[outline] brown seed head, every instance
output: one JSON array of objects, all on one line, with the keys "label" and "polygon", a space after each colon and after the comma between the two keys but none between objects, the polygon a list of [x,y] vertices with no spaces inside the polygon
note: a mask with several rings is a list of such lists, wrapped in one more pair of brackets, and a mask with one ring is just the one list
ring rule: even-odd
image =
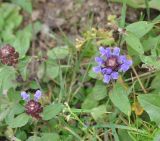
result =
[{"label": "brown seed head", "polygon": [[18,52],[15,51],[14,47],[13,47],[9,45],[6,45],[1,48],[0,49],[0,59],[2,64],[10,66],[13,66],[18,63],[18,60],[19,56]]},{"label": "brown seed head", "polygon": [[40,119],[41,119],[41,116],[39,115],[43,110],[43,108],[39,102],[33,100],[29,100],[31,101],[27,101],[29,102],[25,105],[26,113],[30,115],[35,118]]}]

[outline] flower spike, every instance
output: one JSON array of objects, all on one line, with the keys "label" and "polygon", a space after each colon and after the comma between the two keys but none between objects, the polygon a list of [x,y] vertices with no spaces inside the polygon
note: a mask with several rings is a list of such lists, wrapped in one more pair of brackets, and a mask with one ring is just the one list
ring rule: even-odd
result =
[{"label": "flower spike", "polygon": [[104,83],[108,83],[107,84],[112,80],[114,80],[118,79],[119,73],[120,72],[125,72],[131,67],[132,63],[132,61],[127,59],[128,58],[124,55],[120,55],[120,48],[116,47],[112,48],[109,48],[109,47],[105,49],[106,48],[100,47],[99,51],[100,51],[101,56],[97,57],[95,57],[95,60],[98,65],[99,66],[93,67],[93,71],[96,73],[101,73],[103,75],[103,79]]}]

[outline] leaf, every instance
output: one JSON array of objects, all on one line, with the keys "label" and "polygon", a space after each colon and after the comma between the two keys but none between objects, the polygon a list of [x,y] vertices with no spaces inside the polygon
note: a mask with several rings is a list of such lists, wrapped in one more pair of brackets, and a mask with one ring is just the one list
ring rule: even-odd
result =
[{"label": "leaf", "polygon": [[42,79],[47,82],[47,81],[52,80],[54,80],[59,74],[59,70],[60,68],[57,63],[53,62],[54,61],[50,62],[48,61],[44,63],[40,65],[40,66],[37,73],[39,79]]},{"label": "leaf", "polygon": [[30,117],[25,113],[23,113],[17,116],[17,117],[13,119],[11,123],[8,125],[12,128],[15,128],[24,126],[25,125],[26,125],[29,120]]},{"label": "leaf", "polygon": [[31,28],[28,27],[24,28],[24,29],[17,32],[16,35],[15,39],[12,44],[16,49],[16,51],[20,52],[19,53],[20,59],[25,57],[26,54],[30,46],[30,44],[32,37],[32,32],[31,34],[30,29]]},{"label": "leaf", "polygon": [[152,0],[150,1],[149,2],[149,7],[156,9],[160,11],[160,1],[158,0]]},{"label": "leaf", "polygon": [[16,70],[15,72],[14,68],[6,66],[5,66],[1,68],[0,69],[0,79],[1,77],[0,82],[0,92],[1,94],[5,91],[11,88],[15,88],[16,86],[16,84],[12,82],[14,82],[16,78]]},{"label": "leaf", "polygon": [[141,55],[144,54],[144,50],[142,45],[139,39],[140,38],[137,38],[134,34],[130,33],[129,32],[126,36],[125,34],[125,39],[127,43],[129,46],[130,47],[134,50],[139,54]]},{"label": "leaf", "polygon": [[9,113],[5,119],[5,120],[8,125],[12,124],[13,121],[15,116],[24,112],[24,107],[22,105],[18,104],[13,104],[15,105],[11,105],[12,107]]},{"label": "leaf", "polygon": [[53,79],[57,77],[59,73],[59,66],[56,64],[54,64],[54,65],[47,62],[46,65],[46,75],[49,79]]},{"label": "leaf", "polygon": [[156,89],[156,90],[160,91],[160,84],[159,86],[160,78],[160,73],[157,73],[155,77],[154,78],[151,83],[151,87],[152,89]]},{"label": "leaf", "polygon": [[106,87],[101,81],[97,81],[91,93],[91,95],[94,99],[98,101],[101,100],[107,96],[107,91]]},{"label": "leaf", "polygon": [[154,26],[154,24],[152,23],[150,23],[146,21],[140,21],[138,22],[137,22],[130,24],[126,27],[126,30],[132,33],[139,38],[143,37],[143,36],[151,30]]},{"label": "leaf", "polygon": [[27,139],[27,135],[25,131],[24,132],[22,128],[22,130],[19,129],[16,133],[16,137],[18,138],[22,141],[26,140]]},{"label": "leaf", "polygon": [[63,107],[63,105],[59,103],[55,104],[52,104],[45,107],[44,106],[44,110],[42,114],[43,120],[49,120],[55,117],[57,116],[55,115],[57,115],[62,111]]},{"label": "leaf", "polygon": [[156,36],[156,37],[149,36],[147,39],[143,40],[143,46],[145,51],[147,51],[152,50],[157,48],[160,42],[159,43],[160,39],[160,36]]},{"label": "leaf", "polygon": [[160,115],[160,95],[156,94],[146,94],[144,95],[139,95],[138,97],[138,101],[139,101],[141,105],[148,114],[151,120],[152,121],[156,122],[157,125],[160,126],[160,117],[159,119]]},{"label": "leaf", "polygon": [[140,57],[142,61],[143,62],[147,65],[154,68],[159,70],[160,68],[160,61],[156,59],[158,58],[157,57],[153,57],[152,55],[150,56],[140,56]]},{"label": "leaf", "polygon": [[31,57],[28,57],[28,56],[24,58],[19,61],[18,65],[18,69],[20,72],[23,79],[24,80],[26,80],[29,73],[28,69],[28,65],[31,60]]},{"label": "leaf", "polygon": [[32,5],[31,0],[11,0],[12,2],[20,6],[25,10],[31,14],[32,12]]},{"label": "leaf", "polygon": [[97,120],[97,119],[102,117],[103,115],[104,113],[105,115],[106,110],[106,106],[105,105],[101,105],[101,106],[96,107],[91,110],[91,113],[94,119]]},{"label": "leaf", "polygon": [[131,112],[131,108],[130,103],[128,97],[127,91],[125,89],[120,83],[116,83],[113,88],[113,89],[109,94],[109,96],[114,105],[121,111],[128,116],[130,116]]},{"label": "leaf", "polygon": [[41,141],[41,138],[36,136],[32,136],[30,137],[25,141]]},{"label": "leaf", "polygon": [[153,141],[159,141],[160,139],[160,129],[157,129],[155,133],[154,132],[154,137]]},{"label": "leaf", "polygon": [[91,109],[97,107],[98,103],[98,101],[93,98],[92,94],[89,94],[86,98],[82,104],[82,108],[85,109]]},{"label": "leaf", "polygon": [[0,11],[1,15],[0,22],[0,29],[1,33],[0,34],[2,34],[2,32],[5,33],[5,31],[12,31],[20,25],[22,21],[22,17],[19,13],[20,11],[20,7],[17,6],[12,4],[6,3],[4,3],[0,5]]},{"label": "leaf", "polygon": [[0,122],[4,120],[8,114],[10,110],[10,107],[9,107],[3,111],[1,111],[0,116]]},{"label": "leaf", "polygon": [[60,139],[59,135],[56,133],[43,133],[43,136],[41,137],[41,141],[54,141],[52,140],[56,141],[59,141]]},{"label": "leaf", "polygon": [[95,79],[97,78],[97,75],[91,68],[88,73],[88,76]]},{"label": "leaf", "polygon": [[69,53],[69,48],[65,46],[63,47],[58,47],[54,48],[51,50],[49,50],[47,54],[48,54],[48,57],[54,60],[57,59],[64,59],[66,56],[67,58],[67,56]]}]

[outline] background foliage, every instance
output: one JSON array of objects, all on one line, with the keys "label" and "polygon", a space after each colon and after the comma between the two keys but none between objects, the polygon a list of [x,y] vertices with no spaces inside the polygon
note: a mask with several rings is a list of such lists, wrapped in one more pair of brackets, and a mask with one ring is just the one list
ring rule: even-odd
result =
[{"label": "background foliage", "polygon": [[[1,47],[6,44],[12,45],[19,54],[19,63],[14,67],[0,64],[0,140],[29,141],[73,141],[78,140],[83,141],[100,141],[104,140],[117,141],[156,141],[160,140],[160,89],[159,85],[160,75],[159,71],[160,67],[159,59],[160,53],[160,15],[156,15],[153,19],[150,14],[151,10],[156,9],[159,13],[160,7],[160,0],[128,0],[126,1],[114,0],[114,2],[120,2],[122,6],[120,18],[110,14],[105,24],[109,23],[109,27],[103,28],[91,24],[92,16],[88,16],[88,22],[85,29],[77,39],[71,38],[59,27],[59,32],[55,32],[49,29],[39,20],[34,18],[33,2],[29,0],[11,0],[10,2],[0,2],[0,41]],[[133,66],[127,73],[121,74],[119,78],[116,82],[106,85],[101,80],[101,76],[97,76],[91,69],[95,64],[94,57],[99,55],[98,49],[100,45],[107,46],[119,46],[124,54],[133,60]],[[24,103],[20,96],[20,91],[27,91],[32,94],[39,88],[44,94],[40,102],[44,109],[41,115],[43,120],[37,120],[26,114],[25,110]],[[137,21],[130,23],[126,22],[127,16],[127,9],[128,5],[134,8],[144,8]],[[40,41],[40,34],[45,33],[41,38],[48,35],[52,41],[46,48],[39,48],[47,42]],[[82,4],[82,1],[76,2]]]}]

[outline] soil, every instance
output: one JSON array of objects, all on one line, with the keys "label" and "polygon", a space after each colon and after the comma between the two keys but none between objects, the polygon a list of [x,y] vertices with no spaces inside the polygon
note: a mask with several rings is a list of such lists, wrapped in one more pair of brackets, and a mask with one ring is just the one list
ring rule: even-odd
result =
[{"label": "soil", "polygon": [[[60,29],[69,34],[75,35],[80,33],[85,30],[86,30],[86,26],[90,21],[93,25],[94,26],[105,27],[107,23],[107,19],[108,15],[116,15],[118,19],[120,17],[122,5],[117,3],[112,3],[105,0],[35,0],[33,4],[34,8],[33,17],[40,20],[53,31],[56,31]],[[127,22],[133,22],[139,19],[139,11],[128,7],[127,12]]]}]

